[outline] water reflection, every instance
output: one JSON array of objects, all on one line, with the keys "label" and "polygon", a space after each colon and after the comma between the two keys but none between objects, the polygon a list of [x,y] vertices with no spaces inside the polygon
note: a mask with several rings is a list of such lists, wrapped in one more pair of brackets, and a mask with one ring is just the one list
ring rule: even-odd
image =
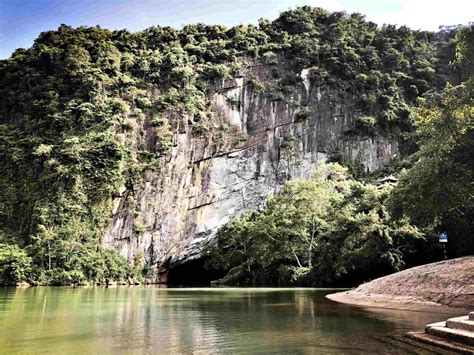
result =
[{"label": "water reflection", "polygon": [[0,352],[98,353],[149,352],[172,353],[233,353],[237,352],[254,353],[264,352],[285,353],[352,353],[365,352],[406,353],[406,349],[402,350],[389,341],[391,334],[422,327],[429,322],[444,319],[447,315],[375,309],[369,312],[363,309],[350,307],[328,301],[323,297],[331,290],[298,289],[179,289],[151,287],[86,288],[60,288],[0,289]]}]

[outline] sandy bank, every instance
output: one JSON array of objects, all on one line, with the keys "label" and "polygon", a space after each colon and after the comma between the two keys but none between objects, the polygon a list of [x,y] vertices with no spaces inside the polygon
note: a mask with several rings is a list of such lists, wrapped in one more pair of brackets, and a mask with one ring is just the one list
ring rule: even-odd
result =
[{"label": "sandy bank", "polygon": [[474,310],[474,256],[460,258],[429,264],[412,268],[365,283],[355,289],[326,296],[330,300],[354,305],[412,310],[419,310],[444,313],[464,313],[468,310]]}]

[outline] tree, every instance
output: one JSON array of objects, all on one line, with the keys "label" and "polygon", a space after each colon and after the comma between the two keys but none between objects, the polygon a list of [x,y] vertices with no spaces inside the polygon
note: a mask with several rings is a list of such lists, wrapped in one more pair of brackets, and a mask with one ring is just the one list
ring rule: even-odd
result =
[{"label": "tree", "polygon": [[28,281],[32,272],[32,259],[27,255],[25,251],[21,249],[16,245],[10,245],[0,244],[0,285],[15,285],[15,284]]},{"label": "tree", "polygon": [[454,64],[459,68],[461,72],[461,76],[463,81],[468,80],[472,78],[474,74],[474,25],[470,25],[472,26],[462,28],[457,31],[456,36],[456,40],[455,59]]},{"label": "tree", "polygon": [[422,238],[423,234],[415,227],[409,224],[407,220],[397,220],[392,217],[386,207],[386,201],[392,190],[390,186],[379,190],[376,186],[351,180],[350,187],[342,199],[332,205],[326,221],[326,228],[318,241],[318,246],[314,252],[315,266],[313,277],[315,283],[324,285],[345,278],[347,282],[357,283],[400,270],[404,267],[404,257],[415,251],[414,246],[416,240]]},{"label": "tree", "polygon": [[312,178],[292,180],[286,183],[278,194],[267,199],[265,210],[248,212],[232,220],[219,231],[216,245],[207,249],[208,267],[219,267],[229,272],[220,282],[239,284],[280,284],[333,285],[346,275],[346,285],[399,270],[404,266],[403,257],[413,251],[413,242],[422,237],[422,233],[405,220],[395,221],[384,206],[391,189],[378,189],[375,185],[361,183],[350,178],[346,169],[337,164],[323,164],[318,166]]},{"label": "tree", "polygon": [[474,245],[472,237],[474,208],[474,162],[472,158],[474,154],[474,81],[472,79],[456,87],[448,87],[442,95],[425,99],[420,107],[414,110],[414,115],[417,128],[415,137],[420,148],[414,157],[416,161],[411,169],[404,172],[400,179],[400,183],[393,196],[392,207],[398,216],[405,214],[411,218],[413,222],[421,226],[431,226],[438,231],[447,231],[452,237],[450,245],[455,255],[465,255],[474,252]]}]

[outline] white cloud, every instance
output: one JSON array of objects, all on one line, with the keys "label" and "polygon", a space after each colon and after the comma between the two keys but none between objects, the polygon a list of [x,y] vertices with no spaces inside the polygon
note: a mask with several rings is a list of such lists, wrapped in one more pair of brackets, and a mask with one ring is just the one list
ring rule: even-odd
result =
[{"label": "white cloud", "polygon": [[[440,25],[449,25],[466,24],[470,22],[474,22],[474,0],[385,0],[371,1],[365,0],[361,1],[353,0],[310,0],[308,4],[325,8],[332,11],[339,11],[344,10],[348,12],[359,12],[365,15],[367,19],[377,23],[381,25],[385,23],[389,24],[406,25],[414,29],[433,30],[437,30]],[[387,5],[387,11],[381,11],[384,1]],[[394,10],[394,4],[399,3],[398,9]]]},{"label": "white cloud", "polygon": [[449,25],[466,24],[474,20],[474,1],[470,0],[406,0],[403,5],[400,11],[391,13],[374,15],[373,19],[368,16],[367,17],[377,23],[391,23],[401,25],[406,25],[414,29],[437,30],[440,25]]}]

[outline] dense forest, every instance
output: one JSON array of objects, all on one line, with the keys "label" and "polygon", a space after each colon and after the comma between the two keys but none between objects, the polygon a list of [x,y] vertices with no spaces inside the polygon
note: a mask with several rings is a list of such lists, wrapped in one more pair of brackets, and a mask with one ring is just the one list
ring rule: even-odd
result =
[{"label": "dense forest", "polygon": [[[357,96],[357,129],[363,131],[402,131],[408,156],[386,168],[401,177],[398,188],[379,188],[373,184],[375,178],[342,161],[319,166],[312,179],[289,181],[278,195],[267,198],[266,210],[246,212],[219,231],[217,243],[207,250],[209,267],[225,268],[228,282],[251,284],[334,284],[348,277],[364,280],[439,257],[439,249],[433,239],[442,230],[450,235],[450,257],[472,253],[473,206],[473,87],[474,28],[443,28],[437,34],[388,25],[379,27],[359,14],[331,13],[319,8],[304,7],[282,13],[275,21],[261,20],[258,26],[245,25],[229,28],[199,24],[186,26],[179,30],[167,27],[154,27],[135,33],[91,27],[72,28],[63,24],[58,30],[41,33],[30,49],[18,49],[9,59],[0,61],[0,283],[63,284],[125,282],[141,282],[151,270],[138,262],[130,266],[126,259],[101,246],[101,237],[113,210],[113,198],[124,188],[132,192],[142,182],[145,172],[160,174],[162,160],[172,145],[173,128],[169,118],[176,114],[188,118],[190,135],[214,134],[206,109],[209,97],[223,81],[238,75],[242,57],[254,58],[267,66],[278,84],[269,87],[254,77],[248,85],[276,101],[285,99],[295,86],[301,84],[301,69],[308,69],[311,85],[328,87]],[[154,150],[145,149],[142,122],[146,122],[153,133]],[[144,231],[137,214],[134,232]],[[306,118],[302,107],[298,119]]]}]

